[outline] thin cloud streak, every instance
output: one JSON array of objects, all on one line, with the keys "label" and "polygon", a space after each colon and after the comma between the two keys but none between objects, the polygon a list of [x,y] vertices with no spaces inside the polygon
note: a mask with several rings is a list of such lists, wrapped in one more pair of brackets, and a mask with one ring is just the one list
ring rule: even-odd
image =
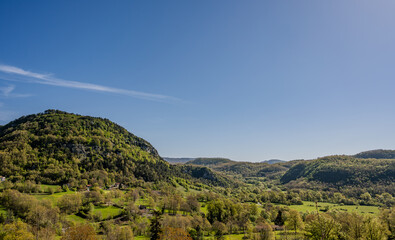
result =
[{"label": "thin cloud streak", "polygon": [[8,76],[1,77],[6,80],[13,81],[20,81],[53,86],[63,87],[104,92],[125,95],[146,100],[166,102],[171,101],[180,101],[180,99],[173,97],[164,95],[148,93],[130,90],[115,88],[110,87],[101,85],[94,84],[75,81],[70,81],[56,78],[49,74],[43,74],[27,71],[17,67],[5,65],[0,64],[0,72],[4,73]]}]

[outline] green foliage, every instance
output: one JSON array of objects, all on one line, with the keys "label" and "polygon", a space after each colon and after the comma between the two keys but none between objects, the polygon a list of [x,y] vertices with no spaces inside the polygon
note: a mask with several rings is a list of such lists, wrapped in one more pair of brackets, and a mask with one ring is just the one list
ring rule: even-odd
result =
[{"label": "green foliage", "polygon": [[65,233],[61,239],[62,240],[97,240],[96,233],[94,229],[91,225],[87,224],[83,224],[85,225],[80,225],[73,227],[68,228],[65,232]]},{"label": "green foliage", "polygon": [[265,162],[261,163],[242,162],[238,162],[227,159],[221,158],[198,158],[188,162],[186,164],[198,165],[202,166],[206,166],[214,170],[233,175],[240,175],[244,177],[270,177],[272,178],[280,174],[283,174],[288,168],[289,163],[284,163],[270,164]]},{"label": "green foliage", "polygon": [[[65,239],[77,239],[82,236],[87,239],[96,239],[96,233],[107,239],[132,239],[134,234],[138,240],[143,235],[150,235],[151,239],[179,236],[196,239],[204,239],[210,235],[219,239],[274,239],[273,229],[281,229],[284,223],[295,239],[306,233],[310,239],[383,239],[389,235],[391,239],[395,234],[395,216],[393,208],[383,209],[395,205],[394,191],[395,159],[366,159],[347,156],[332,156],[309,161],[300,160],[273,164],[261,163],[234,162],[228,159],[197,159],[185,165],[171,165],[164,161],[149,143],[106,119],[88,117],[51,110],[44,113],[23,117],[0,128],[0,174],[7,177],[6,181],[0,184],[0,233],[3,238],[5,228],[20,227],[32,232],[36,239],[52,239],[56,235]],[[76,223],[85,224],[92,221],[92,225],[72,226]],[[379,219],[377,205],[383,208]],[[19,217],[25,224],[17,223]]]},{"label": "green foliage", "polygon": [[[149,181],[165,178],[162,169],[168,169],[168,164],[160,158],[156,150],[146,141],[133,135],[118,125],[106,119],[76,115],[54,110],[49,110],[44,113],[26,116],[11,122],[0,129],[0,173],[12,179],[29,179],[52,184],[67,183],[70,178],[80,178],[83,173],[98,170],[105,170],[113,174],[103,179],[105,185],[113,178],[119,178],[123,176],[132,176]],[[150,163],[146,167],[143,163]]]},{"label": "green foliage", "polygon": [[283,212],[282,210],[278,210],[278,212],[276,218],[274,219],[274,223],[279,226],[283,226],[285,222],[285,218],[284,217]]},{"label": "green foliage", "polygon": [[194,166],[184,165],[180,165],[176,167],[178,167],[182,173],[184,173],[194,178],[198,179],[202,182],[206,184],[215,183],[215,185],[225,187],[234,187],[238,185],[236,182],[231,180],[227,177],[222,174],[216,173],[206,167]]},{"label": "green foliage", "polygon": [[131,186],[139,179],[150,182],[169,181],[174,176],[201,181],[207,184],[226,185],[230,182],[226,177],[218,176],[209,169],[191,167],[182,168],[169,164],[161,158],[154,147],[145,140],[130,133],[125,129],[107,119],[72,114],[56,110],[48,110],[43,113],[25,116],[11,122],[0,128],[0,174],[13,182],[29,180],[50,184],[67,184],[74,189],[85,188],[87,184],[82,184],[81,179],[87,179],[86,183],[97,184],[102,187],[109,186],[116,182]]},{"label": "green foliage", "polygon": [[77,193],[73,194],[69,194],[62,196],[59,200],[57,204],[60,210],[65,213],[68,214],[78,213],[82,205],[82,196],[80,193]]},{"label": "green foliage", "polygon": [[134,238],[134,236],[132,231],[129,226],[120,227],[115,225],[108,227],[106,230],[106,239],[109,240],[133,240]]},{"label": "green foliage", "polygon": [[311,217],[313,218],[309,220],[306,227],[305,232],[306,230],[306,234],[310,239],[317,240],[332,240],[338,239],[336,235],[339,226],[337,222],[329,215],[325,214],[318,214]]},{"label": "green foliage", "polygon": [[233,163],[235,162],[229,159],[223,158],[197,158],[193,160],[187,162],[187,164],[199,165],[206,166],[213,166],[222,164],[227,163]]},{"label": "green foliage", "polygon": [[20,192],[16,190],[5,190],[0,196],[0,201],[2,205],[9,209],[13,211],[15,215],[22,218],[26,218],[27,215],[32,206],[39,203],[38,202],[34,197]]},{"label": "green foliage", "polygon": [[333,156],[325,157],[314,160],[301,162],[293,166],[285,173],[281,179],[281,183],[287,183],[293,180],[296,180],[300,178],[305,178],[311,181],[316,181],[333,185],[338,186],[352,185],[367,186],[373,183],[392,183],[395,179],[395,159],[359,159],[352,157],[341,155],[343,156]]},{"label": "green foliage", "polygon": [[301,217],[298,211],[290,209],[288,214],[287,219],[285,222],[286,225],[289,230],[294,230],[296,235],[297,230],[303,229],[304,227],[304,225]]},{"label": "green foliage", "polygon": [[18,221],[4,225],[5,226],[0,226],[0,240],[34,240],[34,235],[31,233],[28,225],[19,220]]},{"label": "green foliage", "polygon": [[380,149],[376,150],[372,150],[359,153],[355,155],[354,156],[354,157],[359,158],[366,158],[385,159],[395,159],[395,150],[387,150]]},{"label": "green foliage", "polygon": [[151,220],[150,227],[150,240],[159,240],[162,232],[162,226],[160,222],[160,221],[162,217],[161,213],[158,211],[154,211],[154,215]]}]

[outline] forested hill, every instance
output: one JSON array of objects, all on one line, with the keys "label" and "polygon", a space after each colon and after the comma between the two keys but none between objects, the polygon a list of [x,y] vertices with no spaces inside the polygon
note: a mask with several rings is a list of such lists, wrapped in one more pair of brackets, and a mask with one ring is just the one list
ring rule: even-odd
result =
[{"label": "forested hill", "polygon": [[185,163],[188,164],[198,165],[205,166],[216,166],[221,165],[227,163],[232,163],[236,162],[226,158],[197,158],[187,162]]},{"label": "forested hill", "polygon": [[221,185],[226,185],[227,181],[217,174],[204,167],[182,167],[172,166],[161,158],[155,148],[145,140],[134,135],[122,127],[106,119],[72,114],[56,110],[48,110],[43,113],[25,116],[11,122],[0,128],[0,175],[5,176],[12,181],[23,180],[33,180],[37,182],[59,184],[81,179],[100,179],[104,185],[118,180],[125,183],[139,179],[146,181],[155,181],[168,180],[173,177],[199,178],[206,182]]},{"label": "forested hill", "polygon": [[295,162],[284,162],[272,164],[265,162],[258,163],[248,162],[239,162],[224,158],[197,158],[196,160],[190,161],[185,164],[189,165],[193,165],[206,166],[216,171],[224,173],[228,175],[237,175],[243,177],[266,177],[270,178],[282,176]]},{"label": "forested hill", "polygon": [[335,156],[330,156],[308,161],[301,161],[293,166],[285,173],[281,179],[281,183],[289,183],[290,181],[304,179],[310,181],[314,181],[337,186],[353,185],[358,186],[365,186],[377,183],[386,184],[386,183],[391,184],[395,181],[395,159],[363,159],[342,155],[337,155]]},{"label": "forested hill", "polygon": [[372,150],[359,153],[355,155],[354,156],[354,157],[359,158],[366,158],[385,159],[395,159],[395,150],[388,150],[379,149],[375,150]]},{"label": "forested hill", "polygon": [[257,177],[265,177],[266,180],[274,179],[279,179],[282,184],[286,184],[290,183],[294,186],[300,186],[307,182],[312,183],[308,185],[319,187],[339,187],[346,186],[375,187],[381,186],[391,187],[395,187],[395,159],[391,159],[357,158],[352,156],[340,155],[324,157],[313,160],[298,160],[283,162],[272,164],[265,163],[239,162],[221,158],[201,158],[188,162],[187,165],[191,164],[195,165],[206,166],[218,172],[247,179]]}]

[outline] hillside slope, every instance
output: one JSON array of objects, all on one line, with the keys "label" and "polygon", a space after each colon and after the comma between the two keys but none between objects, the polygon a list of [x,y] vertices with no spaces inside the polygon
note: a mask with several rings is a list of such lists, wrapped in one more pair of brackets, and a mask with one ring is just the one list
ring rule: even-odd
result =
[{"label": "hillside slope", "polygon": [[197,158],[190,161],[186,162],[186,164],[190,164],[204,166],[210,166],[212,167],[221,165],[227,163],[232,163],[236,162],[226,158]]},{"label": "hillside slope", "polygon": [[363,159],[342,155],[335,156],[330,156],[308,161],[301,161],[292,167],[282,176],[281,181],[283,183],[287,183],[291,181],[303,178],[309,181],[314,181],[337,186],[344,186],[348,185],[361,186],[366,186],[377,183],[393,183],[395,180],[395,159]]},{"label": "hillside slope", "polygon": [[32,180],[44,183],[59,184],[70,182],[74,179],[99,179],[105,184],[116,181],[120,181],[125,183],[139,179],[146,181],[156,181],[167,180],[172,177],[199,178],[205,182],[220,185],[228,185],[227,179],[214,173],[209,169],[200,167],[197,172],[203,175],[196,174],[196,171],[182,169],[176,166],[172,166],[161,158],[155,148],[145,140],[134,135],[122,127],[106,119],[72,114],[56,110],[48,110],[43,113],[24,116],[0,128],[0,174],[13,181],[22,180]]},{"label": "hillside slope", "polygon": [[395,159],[395,150],[388,150],[379,149],[375,150],[372,150],[359,153],[355,155],[354,156],[354,157],[359,158],[366,158],[385,159]]},{"label": "hillside slope", "polygon": [[188,164],[208,167],[216,171],[229,175],[235,175],[243,177],[241,178],[252,177],[257,177],[278,178],[280,177],[295,163],[291,161],[287,162],[282,162],[278,163],[270,164],[266,162],[257,163],[249,162],[239,162],[224,158],[198,158],[185,164]]}]

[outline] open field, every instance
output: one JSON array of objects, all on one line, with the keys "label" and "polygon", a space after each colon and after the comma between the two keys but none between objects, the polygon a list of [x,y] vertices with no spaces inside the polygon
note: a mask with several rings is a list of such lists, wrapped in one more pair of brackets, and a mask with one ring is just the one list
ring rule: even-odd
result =
[{"label": "open field", "polygon": [[122,210],[120,208],[112,206],[104,207],[99,206],[95,206],[94,209],[94,214],[101,213],[101,215],[103,219],[107,219],[111,217],[114,217],[120,214]]},{"label": "open field", "polygon": [[78,216],[74,214],[72,215],[67,215],[66,219],[73,222],[78,223],[84,223],[88,222],[88,220]]},{"label": "open field", "polygon": [[51,189],[55,191],[58,190],[58,191],[62,189],[61,186],[57,185],[56,185],[40,184],[40,186],[43,191],[48,191],[46,190]]},{"label": "open field", "polygon": [[[351,205],[342,205],[330,203],[323,202],[319,202],[318,205],[318,210],[324,210],[328,207],[328,211],[336,211],[355,212],[361,214],[378,214],[380,210],[379,211],[379,207],[375,206],[371,206]],[[315,212],[316,210],[315,202],[307,201],[303,201],[303,205],[290,205],[290,206],[278,204],[275,205],[286,206],[290,208],[290,209],[294,209],[300,212],[306,213],[309,212]]]},{"label": "open field", "polygon": [[137,240],[149,240],[150,238],[146,236],[135,236],[134,239]]},{"label": "open field", "polygon": [[66,192],[62,192],[51,194],[31,194],[39,200],[49,200],[53,203],[51,204],[56,204],[57,200],[63,196],[68,194],[72,194],[76,193],[72,191],[68,191]]}]

